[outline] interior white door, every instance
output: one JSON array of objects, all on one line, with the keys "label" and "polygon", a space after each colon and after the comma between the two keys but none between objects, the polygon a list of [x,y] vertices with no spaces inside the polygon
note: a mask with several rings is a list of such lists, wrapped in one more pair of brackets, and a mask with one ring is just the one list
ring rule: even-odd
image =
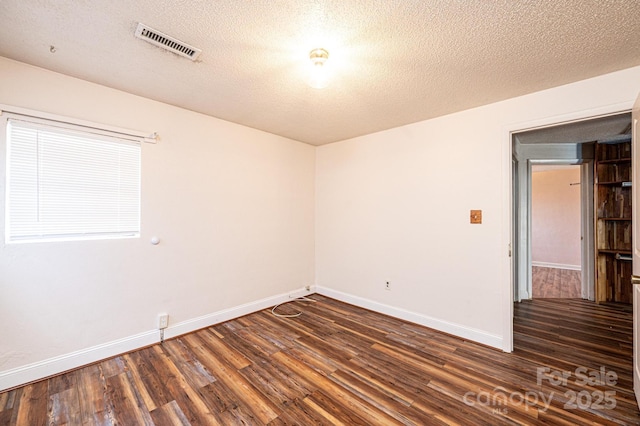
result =
[{"label": "interior white door", "polygon": [[633,249],[633,274],[632,278],[633,286],[633,347],[634,390],[637,402],[640,408],[640,192],[638,189],[640,186],[640,95],[635,103],[632,113],[632,178],[633,184],[632,209]]}]

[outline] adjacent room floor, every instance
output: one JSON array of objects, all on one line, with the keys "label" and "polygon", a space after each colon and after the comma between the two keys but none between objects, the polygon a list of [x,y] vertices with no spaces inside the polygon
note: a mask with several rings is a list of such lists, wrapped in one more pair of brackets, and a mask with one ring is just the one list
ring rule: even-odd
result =
[{"label": "adjacent room floor", "polygon": [[581,270],[572,270],[534,266],[532,268],[532,292],[533,298],[581,298]]},{"label": "adjacent room floor", "polygon": [[265,310],[39,382],[0,394],[0,425],[88,424],[111,425],[230,424],[269,425],[362,425],[393,424],[416,425],[459,424],[463,425],[538,424],[637,424],[640,416],[632,390],[632,318],[630,312],[581,300],[543,299],[515,304],[515,351],[510,354],[314,294],[314,302],[298,302],[280,307],[282,313],[304,312],[298,318],[278,318]]}]

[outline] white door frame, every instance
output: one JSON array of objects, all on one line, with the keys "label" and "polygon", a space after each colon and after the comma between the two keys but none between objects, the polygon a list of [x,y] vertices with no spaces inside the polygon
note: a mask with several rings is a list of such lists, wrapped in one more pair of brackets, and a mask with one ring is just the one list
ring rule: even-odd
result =
[{"label": "white door frame", "polygon": [[640,191],[636,190],[638,182],[640,182],[640,161],[637,161],[640,156],[640,96],[639,94],[632,108],[632,180],[633,184],[632,201],[632,225],[633,231],[632,246],[633,270],[632,274],[633,300],[633,360],[632,364],[633,372],[633,386],[637,404],[640,408],[640,211],[639,207],[640,201],[636,194]]},{"label": "white door frame", "polygon": [[594,172],[593,161],[589,161],[582,164],[581,169],[581,231],[582,238],[581,245],[581,298],[595,301],[595,229],[594,225],[595,221],[594,216]]},{"label": "white door frame", "polygon": [[514,181],[512,160],[514,154],[512,144],[514,134],[528,130],[559,125],[628,112],[633,108],[633,100],[589,110],[576,111],[571,113],[543,118],[527,122],[513,123],[502,128],[503,150],[502,148],[503,162],[502,174],[505,178],[503,182],[503,216],[508,219],[503,222],[503,239],[504,255],[501,267],[502,275],[503,289],[501,293],[503,310],[503,351],[508,352],[513,352],[513,335],[514,267],[512,254],[514,239],[513,232],[514,228],[513,189]]},{"label": "white door frame", "polygon": [[555,157],[553,149],[548,152],[550,158],[524,158],[517,162],[517,193],[514,200],[518,205],[513,207],[518,213],[516,222],[517,226],[513,247],[516,247],[514,286],[514,301],[518,302],[532,298],[532,177],[532,165],[579,165],[581,176],[581,195],[580,199],[581,231],[581,275],[582,281],[581,296],[593,300],[594,286],[593,272],[591,270],[594,266],[594,258],[593,243],[594,239],[593,216],[593,160],[585,161],[575,158],[578,154],[569,150],[561,149],[555,151],[563,151],[567,154],[565,158]]}]

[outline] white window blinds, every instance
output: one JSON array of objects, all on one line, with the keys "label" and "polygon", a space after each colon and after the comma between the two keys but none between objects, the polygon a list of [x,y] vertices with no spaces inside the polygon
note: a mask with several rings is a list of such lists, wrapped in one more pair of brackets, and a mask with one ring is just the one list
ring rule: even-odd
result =
[{"label": "white window blinds", "polygon": [[140,168],[141,148],[140,143],[102,134],[85,131],[80,127],[51,125],[9,118],[7,125],[6,242],[138,237],[140,230]]}]

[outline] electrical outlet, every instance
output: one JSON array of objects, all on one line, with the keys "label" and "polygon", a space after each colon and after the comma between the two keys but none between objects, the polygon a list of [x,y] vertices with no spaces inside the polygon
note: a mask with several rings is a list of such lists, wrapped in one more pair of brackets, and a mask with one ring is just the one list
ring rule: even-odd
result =
[{"label": "electrical outlet", "polygon": [[310,285],[306,285],[305,288],[306,291],[311,291],[311,287]]},{"label": "electrical outlet", "polygon": [[389,281],[386,281],[386,284],[385,289],[387,290],[391,290],[390,283]]},{"label": "electrical outlet", "polygon": [[158,329],[163,330],[161,329],[166,329],[168,326],[168,321],[169,315],[165,313],[163,313],[158,315]]}]

